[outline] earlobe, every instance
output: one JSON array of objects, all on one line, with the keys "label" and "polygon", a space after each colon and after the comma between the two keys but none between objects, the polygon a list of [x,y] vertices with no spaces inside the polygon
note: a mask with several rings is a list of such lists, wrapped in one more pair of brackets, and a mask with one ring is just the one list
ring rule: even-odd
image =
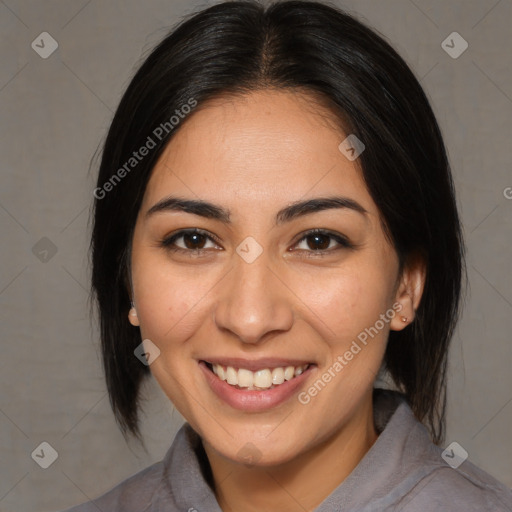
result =
[{"label": "earlobe", "polygon": [[395,300],[401,307],[396,309],[397,313],[391,321],[390,326],[391,330],[399,331],[405,328],[414,321],[416,311],[420,303],[424,287],[426,274],[426,267],[423,259],[417,256],[404,268],[396,295]]},{"label": "earlobe", "polygon": [[400,306],[396,308],[396,314],[391,320],[390,325],[390,329],[397,331],[401,330],[405,328],[414,321],[415,313],[415,309],[413,305],[413,302],[410,296],[406,294],[402,294],[396,301]]},{"label": "earlobe", "polygon": [[140,325],[136,309],[134,304],[132,301],[131,306],[128,315],[129,322],[134,326],[138,326]]}]

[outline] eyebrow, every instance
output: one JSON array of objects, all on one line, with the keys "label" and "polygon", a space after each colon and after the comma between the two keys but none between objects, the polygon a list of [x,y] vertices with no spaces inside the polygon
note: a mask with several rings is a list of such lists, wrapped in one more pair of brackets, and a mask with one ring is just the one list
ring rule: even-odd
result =
[{"label": "eyebrow", "polygon": [[[334,209],[348,209],[356,212],[362,215],[367,215],[368,211],[361,205],[353,199],[341,196],[332,196],[330,197],[324,197],[314,198],[302,201],[296,201],[282,209],[277,214],[275,220],[276,224],[281,224],[309,214],[325,210]],[[202,200],[185,199],[177,197],[170,196],[161,200],[151,207],[146,213],[146,217],[162,212],[173,211],[181,211],[207,218],[217,220],[225,224],[231,224],[230,211],[218,205]]]}]

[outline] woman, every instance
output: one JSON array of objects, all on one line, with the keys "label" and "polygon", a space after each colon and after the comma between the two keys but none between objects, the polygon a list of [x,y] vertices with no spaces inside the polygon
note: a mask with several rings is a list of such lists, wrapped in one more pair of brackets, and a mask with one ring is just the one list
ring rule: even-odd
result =
[{"label": "woman", "polygon": [[[140,383],[150,372],[186,420],[163,461],[130,478],[105,495],[72,511],[253,511],[512,510],[511,491],[466,460],[458,445],[443,453],[446,357],[457,316],[464,267],[462,238],[450,170],[439,129],[423,91],[405,63],[385,41],[353,18],[321,3],[279,2],[266,8],[254,2],[227,2],[202,11],[181,24],[151,53],[133,79],[119,105],[105,143],[95,197],[93,239],[93,286],[99,307],[104,366],[113,410],[124,433],[139,435],[137,409]],[[387,377],[396,391],[375,388],[378,376]]]}]

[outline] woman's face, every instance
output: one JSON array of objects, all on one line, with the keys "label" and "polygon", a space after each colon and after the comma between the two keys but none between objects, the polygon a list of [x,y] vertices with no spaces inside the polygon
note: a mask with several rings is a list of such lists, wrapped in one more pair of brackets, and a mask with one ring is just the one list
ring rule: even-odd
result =
[{"label": "woman's face", "polygon": [[[366,188],[359,167],[337,148],[348,135],[341,132],[312,98],[289,92],[257,91],[242,97],[212,101],[189,116],[169,144],[155,168],[147,186],[134,233],[132,259],[133,292],[137,315],[129,318],[161,352],[149,368],[175,406],[209,446],[228,459],[265,465],[289,461],[342,430],[365,425],[372,386],[382,361],[389,329],[402,329],[397,300],[403,299],[397,256],[384,235],[376,206]],[[197,203],[182,208],[171,198]],[[200,234],[182,233],[196,228]]]}]

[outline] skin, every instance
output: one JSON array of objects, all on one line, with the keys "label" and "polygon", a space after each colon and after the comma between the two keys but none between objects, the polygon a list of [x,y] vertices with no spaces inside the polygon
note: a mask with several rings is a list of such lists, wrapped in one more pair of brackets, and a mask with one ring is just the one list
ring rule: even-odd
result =
[{"label": "skin", "polygon": [[[223,511],[312,511],[347,477],[377,439],[372,412],[372,388],[385,351],[389,329],[402,330],[412,321],[423,290],[424,270],[422,263],[408,264],[400,276],[397,255],[383,232],[377,207],[366,189],[357,160],[351,163],[337,148],[346,137],[330,113],[309,96],[289,91],[263,90],[241,96],[215,99],[197,108],[182,124],[155,167],[147,187],[134,231],[132,261],[133,298],[136,306],[129,316],[130,323],[140,327],[142,339],[150,339],[162,352],[149,368],[170,400],[201,437],[213,472],[216,496]],[[317,365],[299,391],[307,390],[350,346],[353,340],[398,301],[401,311],[305,406],[294,396],[276,407],[257,413],[236,410],[218,398],[209,387],[197,363],[208,356],[299,358]],[[366,215],[347,208],[317,211],[281,224],[274,223],[277,211],[295,201],[335,195],[347,197],[365,207]],[[148,215],[149,208],[169,195],[209,201],[230,211],[231,224],[179,211],[164,211]],[[160,242],[180,229],[199,228],[218,237],[220,243],[204,238],[195,243],[204,251],[173,252]],[[314,238],[302,239],[304,231],[320,228],[346,236],[355,247],[347,249],[328,237],[323,257],[318,255]],[[263,249],[261,256],[248,264],[235,250],[247,236],[253,237]],[[252,465],[242,458],[248,451],[254,456]],[[188,246],[182,237],[175,244],[186,251]]]}]

